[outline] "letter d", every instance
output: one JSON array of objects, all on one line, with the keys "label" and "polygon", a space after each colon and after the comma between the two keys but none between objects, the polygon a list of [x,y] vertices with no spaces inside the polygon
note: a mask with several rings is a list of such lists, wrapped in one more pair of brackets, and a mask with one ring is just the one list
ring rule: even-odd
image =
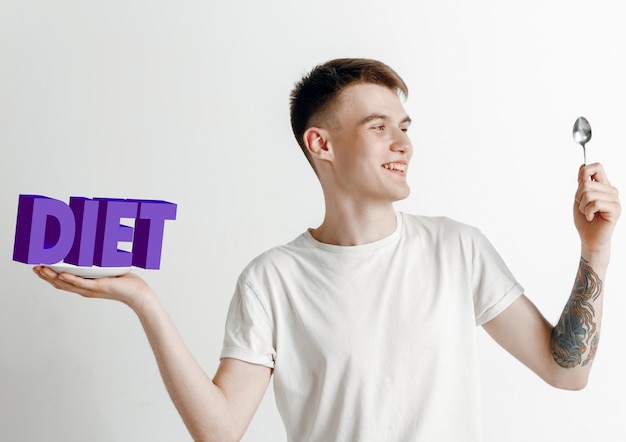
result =
[{"label": "letter d", "polygon": [[43,196],[37,195],[19,195],[18,209],[14,247],[13,260],[29,264],[52,264],[62,261],[68,253],[72,246],[75,232],[75,221],[72,211],[68,205],[61,201]]}]

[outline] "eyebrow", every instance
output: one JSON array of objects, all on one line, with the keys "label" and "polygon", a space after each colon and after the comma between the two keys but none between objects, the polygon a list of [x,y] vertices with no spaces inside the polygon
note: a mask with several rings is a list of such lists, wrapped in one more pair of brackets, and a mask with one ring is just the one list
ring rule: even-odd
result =
[{"label": "eyebrow", "polygon": [[[374,113],[369,115],[360,121],[361,125],[364,125],[374,120],[380,119],[386,121],[392,119],[388,116],[383,114],[378,114]],[[406,123],[411,124],[412,120],[411,119],[408,115],[399,123]]]}]

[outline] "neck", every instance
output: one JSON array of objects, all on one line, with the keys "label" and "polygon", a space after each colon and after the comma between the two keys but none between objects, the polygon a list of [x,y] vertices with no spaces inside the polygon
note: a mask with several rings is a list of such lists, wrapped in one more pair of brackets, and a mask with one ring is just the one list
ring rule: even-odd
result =
[{"label": "neck", "polygon": [[321,225],[316,229],[310,231],[313,237],[317,240],[324,243],[342,246],[355,246],[373,242],[384,238],[392,234],[397,226],[397,222],[395,212],[391,203],[387,203],[376,205],[360,205],[357,201],[350,204],[334,205],[327,202],[325,216]]}]

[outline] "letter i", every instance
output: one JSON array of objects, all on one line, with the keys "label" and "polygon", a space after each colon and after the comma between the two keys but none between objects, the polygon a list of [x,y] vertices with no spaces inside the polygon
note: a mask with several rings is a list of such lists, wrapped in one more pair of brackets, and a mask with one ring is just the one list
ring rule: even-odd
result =
[{"label": "letter i", "polygon": [[76,223],[76,232],[73,245],[70,251],[64,261],[74,265],[86,267],[93,266],[96,235],[97,218],[98,216],[99,202],[88,198],[80,197],[70,197],[69,205],[73,212]]}]

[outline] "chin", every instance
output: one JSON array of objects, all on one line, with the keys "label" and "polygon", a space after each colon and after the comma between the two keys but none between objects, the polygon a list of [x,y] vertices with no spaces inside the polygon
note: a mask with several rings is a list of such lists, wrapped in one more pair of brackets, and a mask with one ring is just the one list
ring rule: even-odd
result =
[{"label": "chin", "polygon": [[406,199],[410,194],[410,188],[408,187],[402,191],[397,192],[395,196],[394,194],[394,202],[396,201],[400,201]]},{"label": "chin", "polygon": [[410,194],[411,190],[409,186],[408,187],[408,183],[404,189],[403,194],[404,195],[400,198],[402,199],[406,199]]}]

